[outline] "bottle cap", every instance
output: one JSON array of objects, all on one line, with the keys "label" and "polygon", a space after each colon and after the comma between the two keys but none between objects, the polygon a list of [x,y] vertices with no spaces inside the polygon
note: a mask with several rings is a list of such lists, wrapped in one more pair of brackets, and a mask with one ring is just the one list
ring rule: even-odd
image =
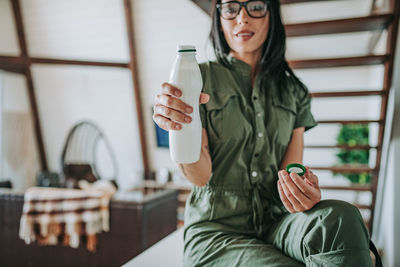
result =
[{"label": "bottle cap", "polygon": [[294,164],[288,164],[286,167],[287,172],[289,173],[294,172],[298,174],[299,176],[303,176],[306,172],[306,168],[302,165],[297,163],[292,163]]},{"label": "bottle cap", "polygon": [[195,46],[191,45],[178,45],[177,50],[177,52],[196,52],[196,50]]}]

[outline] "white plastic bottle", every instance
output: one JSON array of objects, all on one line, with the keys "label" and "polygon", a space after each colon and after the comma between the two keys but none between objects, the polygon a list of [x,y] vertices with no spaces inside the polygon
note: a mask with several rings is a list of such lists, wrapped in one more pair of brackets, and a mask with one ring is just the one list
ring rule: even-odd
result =
[{"label": "white plastic bottle", "polygon": [[193,112],[189,114],[192,118],[191,123],[181,123],[182,126],[181,130],[169,130],[169,139],[170,153],[172,160],[178,163],[190,163],[197,162],[200,157],[202,134],[202,128],[199,111],[199,99],[203,84],[200,69],[195,57],[196,53],[195,47],[190,45],[179,45],[177,49],[177,56],[172,69],[169,82],[170,83],[178,88],[182,91],[182,96],[179,98],[184,102],[193,107]]}]

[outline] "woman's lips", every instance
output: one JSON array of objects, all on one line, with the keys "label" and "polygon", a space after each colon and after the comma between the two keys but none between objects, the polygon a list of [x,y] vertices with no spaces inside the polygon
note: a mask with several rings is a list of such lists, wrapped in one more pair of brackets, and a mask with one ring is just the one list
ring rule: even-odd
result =
[{"label": "woman's lips", "polygon": [[250,39],[254,34],[254,32],[246,31],[241,31],[237,33],[236,32],[235,36],[243,41],[246,41]]}]

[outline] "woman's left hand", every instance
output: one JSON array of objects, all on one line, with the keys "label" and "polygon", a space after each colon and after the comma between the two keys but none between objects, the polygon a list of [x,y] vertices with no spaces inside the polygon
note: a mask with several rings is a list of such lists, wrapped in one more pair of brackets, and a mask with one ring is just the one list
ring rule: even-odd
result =
[{"label": "woman's left hand", "polygon": [[320,188],[318,184],[318,177],[306,166],[306,173],[302,178],[296,173],[293,172],[289,175],[286,170],[282,170],[278,172],[279,179],[278,182],[278,191],[281,199],[283,203],[287,210],[291,213],[302,212],[310,209],[321,200],[321,193]]}]

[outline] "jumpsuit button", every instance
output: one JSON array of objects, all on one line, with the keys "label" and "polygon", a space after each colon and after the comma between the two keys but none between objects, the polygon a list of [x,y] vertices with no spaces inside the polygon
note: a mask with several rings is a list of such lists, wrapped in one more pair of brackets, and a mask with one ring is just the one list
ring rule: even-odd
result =
[{"label": "jumpsuit button", "polygon": [[257,157],[260,155],[257,153],[256,152],[254,156]]},{"label": "jumpsuit button", "polygon": [[257,97],[255,96],[253,96],[253,100],[257,100]]},{"label": "jumpsuit button", "polygon": [[252,174],[253,177],[256,177],[257,176],[257,172],[255,171],[253,171]]},{"label": "jumpsuit button", "polygon": [[260,117],[261,117],[261,113],[259,112],[257,112],[257,116]]},{"label": "jumpsuit button", "polygon": [[263,135],[262,131],[261,133],[260,131],[258,134],[258,137],[262,137]]}]

